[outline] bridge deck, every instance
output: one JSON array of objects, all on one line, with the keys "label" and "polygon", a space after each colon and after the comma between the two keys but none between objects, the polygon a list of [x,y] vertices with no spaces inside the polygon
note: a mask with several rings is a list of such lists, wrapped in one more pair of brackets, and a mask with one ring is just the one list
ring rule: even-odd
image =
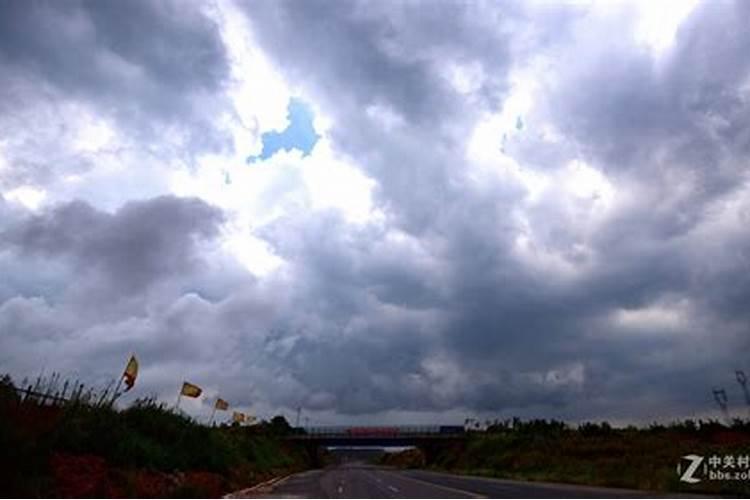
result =
[{"label": "bridge deck", "polygon": [[462,426],[403,426],[381,427],[353,427],[337,426],[335,427],[318,427],[298,428],[296,433],[287,438],[291,440],[306,441],[328,446],[344,446],[348,445],[357,446],[404,446],[427,441],[464,439],[466,435]]}]

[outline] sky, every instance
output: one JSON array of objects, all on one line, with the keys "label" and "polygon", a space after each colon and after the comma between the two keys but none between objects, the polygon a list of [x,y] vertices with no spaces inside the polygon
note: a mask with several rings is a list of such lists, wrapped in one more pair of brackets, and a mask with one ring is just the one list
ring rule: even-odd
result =
[{"label": "sky", "polygon": [[264,132],[261,136],[262,150],[260,155],[249,157],[248,161],[251,163],[257,160],[266,160],[280,151],[288,151],[296,149],[302,152],[302,156],[307,156],[316,144],[319,136],[316,132],[313,124],[314,118],[312,111],[305,103],[298,98],[293,97],[289,100],[287,118],[287,126],[283,131],[279,132],[275,130]]},{"label": "sky", "polygon": [[724,386],[733,415],[746,413],[733,370],[750,370],[750,186],[747,160],[750,149],[750,3],[744,1],[502,2],[352,2],[264,0],[40,2],[0,1],[0,370],[20,379],[55,372],[101,386],[120,374],[132,352],[141,362],[139,378],[122,403],[150,394],[172,404],[183,379],[203,387],[205,398],[182,401],[183,410],[201,419],[219,395],[237,409],[262,416],[302,414],[309,424],[461,423],[466,418],[548,418],[636,423],[718,415],[710,392]]}]

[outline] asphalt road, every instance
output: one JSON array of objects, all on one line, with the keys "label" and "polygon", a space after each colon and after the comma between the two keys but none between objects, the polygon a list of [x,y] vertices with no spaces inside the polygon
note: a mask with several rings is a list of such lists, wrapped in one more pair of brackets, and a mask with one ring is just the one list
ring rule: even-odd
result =
[{"label": "asphalt road", "polygon": [[240,492],[234,497],[297,498],[644,498],[655,497],[647,492],[555,484],[500,480],[413,470],[403,471],[361,464],[349,464],[320,470],[314,470],[292,475],[264,488]]}]

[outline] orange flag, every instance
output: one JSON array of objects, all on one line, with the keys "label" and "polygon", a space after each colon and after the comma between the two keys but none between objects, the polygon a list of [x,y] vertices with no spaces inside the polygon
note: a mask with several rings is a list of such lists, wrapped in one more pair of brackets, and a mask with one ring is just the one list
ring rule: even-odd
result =
[{"label": "orange flag", "polygon": [[245,416],[243,413],[237,412],[233,412],[233,421],[239,423],[241,423],[245,421]]},{"label": "orange flag", "polygon": [[183,384],[181,391],[181,395],[189,397],[195,398],[199,397],[202,393],[202,389],[198,386],[185,381]]},{"label": "orange flag", "polygon": [[132,355],[127,365],[123,374],[124,383],[126,387],[125,392],[129,391],[134,386],[138,373],[139,365],[136,356]]},{"label": "orange flag", "polygon": [[224,410],[222,411],[228,410],[229,406],[228,402],[220,398],[217,398],[215,405],[215,409],[220,410]]}]

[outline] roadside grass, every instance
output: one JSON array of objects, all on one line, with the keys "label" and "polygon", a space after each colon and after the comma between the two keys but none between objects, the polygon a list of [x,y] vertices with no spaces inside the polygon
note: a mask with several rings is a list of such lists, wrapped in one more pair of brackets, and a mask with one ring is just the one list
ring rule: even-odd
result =
[{"label": "roadside grass", "polygon": [[231,426],[209,427],[174,411],[152,398],[140,399],[124,410],[115,410],[108,395],[76,385],[70,395],[51,382],[34,384],[36,397],[21,397],[9,377],[0,378],[0,450],[0,467],[3,477],[0,493],[4,496],[15,495],[23,497],[56,496],[215,496],[229,490],[245,487],[276,472],[306,468],[308,456],[280,440],[288,428],[278,421],[247,427]]},{"label": "roadside grass", "polygon": [[[676,470],[682,456],[693,454],[704,456],[706,461],[710,456],[738,456],[750,454],[750,424],[738,420],[727,426],[714,421],[684,421],[665,426],[656,424],[646,427],[613,428],[606,424],[589,423],[574,427],[555,421],[535,420],[525,422],[515,419],[491,425],[485,432],[470,432],[467,440],[463,443],[454,442],[431,454],[426,467],[450,472],[507,479],[539,481],[670,492],[721,494],[750,496],[750,481],[710,481],[705,479],[696,484],[681,483]],[[388,457],[386,463],[408,467],[419,466],[416,462],[406,458]]]}]

